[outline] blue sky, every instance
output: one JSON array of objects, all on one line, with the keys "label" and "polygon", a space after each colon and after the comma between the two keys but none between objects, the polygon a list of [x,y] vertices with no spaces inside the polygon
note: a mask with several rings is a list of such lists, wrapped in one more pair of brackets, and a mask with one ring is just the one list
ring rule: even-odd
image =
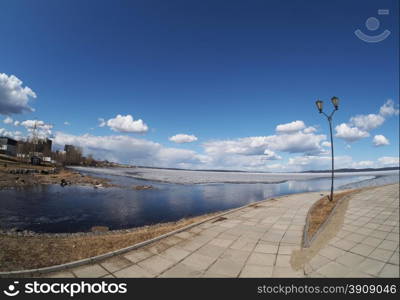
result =
[{"label": "blue sky", "polygon": [[[335,153],[340,167],[358,167],[398,165],[399,41],[399,1],[151,1],[16,1],[0,2],[0,89],[0,133],[22,138],[28,134],[29,122],[15,126],[14,121],[43,120],[44,134],[50,135],[58,146],[66,142],[78,144],[97,157],[139,164],[196,168],[220,168],[277,171],[287,171],[329,167],[329,148],[325,142],[328,131],[327,122],[317,112],[314,103],[317,97],[326,101],[327,110],[331,109],[329,98],[337,95],[341,100],[340,109],[335,116],[335,126],[342,124],[340,133],[335,129]],[[357,38],[354,33],[357,28],[370,35],[378,35],[386,29],[392,33],[380,43],[368,43]],[[365,21],[372,16],[381,22],[376,31],[367,30]],[[176,143],[169,139],[176,134],[194,135],[197,139],[185,137],[171,140],[192,142]],[[294,124],[277,133],[276,126],[302,120]],[[378,9],[389,9],[389,15],[378,15]],[[380,109],[386,102],[389,109],[380,114]],[[98,118],[103,118],[106,124],[100,128]],[[13,75],[24,83],[9,79]]]}]

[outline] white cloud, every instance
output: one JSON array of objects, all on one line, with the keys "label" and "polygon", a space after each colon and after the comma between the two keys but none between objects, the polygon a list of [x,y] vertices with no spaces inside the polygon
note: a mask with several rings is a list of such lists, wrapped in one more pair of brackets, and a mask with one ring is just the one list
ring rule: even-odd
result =
[{"label": "white cloud", "polygon": [[337,132],[335,136],[343,139],[350,143],[369,136],[369,133],[365,131],[361,130],[356,127],[350,127],[347,123],[343,123],[335,127],[336,132]]},{"label": "white cloud", "polygon": [[[269,171],[274,168],[279,164],[273,164],[269,165],[269,162],[273,160],[266,155],[254,155],[250,156],[242,155],[233,154],[229,155],[225,155],[217,157],[213,156],[209,156],[207,167],[210,168],[222,169],[233,170],[246,170],[253,171],[257,170],[264,171]],[[282,170],[281,168],[277,170]]]},{"label": "white cloud", "polygon": [[305,128],[305,125],[303,121],[298,120],[290,123],[282,124],[276,126],[276,131],[279,133],[292,133],[297,132]]},{"label": "white cloud", "polygon": [[4,128],[0,128],[0,136],[4,136],[15,139],[16,140],[22,140],[23,138],[22,133],[19,131],[9,131]]},{"label": "white cloud", "polygon": [[[319,170],[330,169],[331,165],[331,156],[298,156],[296,157],[289,158],[288,163],[288,167],[292,170],[296,171],[315,170]],[[352,162],[352,158],[349,156],[335,156],[335,168],[348,168]]]},{"label": "white cloud", "polygon": [[20,125],[20,121],[16,120],[14,122],[13,118],[9,117],[6,117],[3,121],[3,123],[10,125],[11,124],[15,126],[19,126]]},{"label": "white cloud", "polygon": [[353,162],[351,165],[352,168],[373,168],[392,167],[398,167],[399,165],[399,157],[395,157],[385,156],[379,158],[375,161],[366,160],[366,161]]},{"label": "white cloud", "polygon": [[[258,147],[264,146],[264,139],[245,138],[245,145],[229,144],[227,148],[220,148],[224,141],[220,141],[217,148],[205,148],[204,154],[184,149],[170,148],[149,140],[123,135],[97,136],[89,134],[78,136],[57,132],[53,140],[55,146],[62,147],[66,144],[73,144],[83,148],[85,154],[91,153],[97,158],[113,161],[147,166],[170,167],[203,169],[207,168],[226,169],[231,169],[254,171],[300,171],[329,169],[331,165],[331,155],[302,155],[289,158],[288,163],[272,163],[281,157],[273,151],[267,148],[262,151]],[[367,160],[356,162],[349,156],[335,156],[335,168],[361,168],[390,166],[398,164],[398,157],[383,157],[376,161]],[[243,138],[227,142],[243,142]],[[233,146],[238,148],[228,151]],[[257,147],[252,150],[251,146]]]},{"label": "white cloud", "polygon": [[13,123],[13,119],[10,117],[6,117],[3,121],[3,123],[8,124],[12,124]]},{"label": "white cloud", "polygon": [[385,122],[386,118],[395,115],[399,115],[399,109],[395,108],[394,102],[389,99],[380,108],[379,114],[357,115],[350,118],[350,123],[343,123],[336,127],[336,137],[344,139],[348,142],[352,142],[369,136],[369,131],[377,128]]},{"label": "white cloud", "polygon": [[267,160],[279,160],[283,158],[275,153],[275,152],[268,149],[267,148],[264,152],[264,154]]},{"label": "white cloud", "polygon": [[9,130],[8,132],[5,128],[0,128],[0,136],[4,136],[11,137],[11,133],[12,134]]},{"label": "white cloud", "polygon": [[91,153],[96,157],[112,161],[128,163],[139,165],[166,167],[193,167],[206,162],[206,157],[190,150],[171,148],[165,147],[158,143],[152,141],[126,136],[117,135],[103,136],[96,136],[88,134],[77,136],[60,132],[57,132],[54,137],[54,144],[62,147],[66,144],[71,144],[82,147],[86,154]]},{"label": "white cloud", "polygon": [[232,154],[255,155],[263,155],[266,149],[274,151],[279,151],[291,153],[319,153],[323,150],[320,144],[327,136],[323,135],[307,134],[300,132],[292,134],[286,134],[265,136],[241,138],[233,140],[228,140],[210,141],[203,144],[206,153],[215,155],[222,154]]},{"label": "white cloud", "polygon": [[306,128],[302,131],[305,133],[313,133],[317,131],[317,129],[315,127],[311,126]]},{"label": "white cloud", "polygon": [[63,124],[66,126],[70,126],[70,123],[67,121],[66,120]]},{"label": "white cloud", "polygon": [[132,116],[128,114],[128,115],[124,116],[118,114],[115,118],[109,119],[107,122],[107,126],[109,126],[112,130],[117,132],[134,133],[143,133],[148,131],[148,126],[141,119],[135,120],[134,120]]},{"label": "white cloud", "polygon": [[25,139],[25,138],[22,132],[20,131],[14,131],[12,134],[12,138],[18,141],[21,141]]},{"label": "white cloud", "polygon": [[359,129],[363,131],[369,131],[376,128],[380,126],[384,123],[385,119],[385,118],[380,115],[374,114],[369,114],[367,115],[358,115],[350,119],[351,124],[352,124]]},{"label": "white cloud", "polygon": [[55,144],[62,146],[66,144],[73,144],[83,147],[87,153],[92,153],[96,156],[105,159],[141,165],[170,167],[195,168],[208,168],[254,170],[270,171],[275,170],[284,171],[282,164],[269,163],[283,158],[274,151],[294,153],[322,153],[323,149],[320,143],[326,139],[325,135],[306,134],[302,132],[256,137],[250,137],[233,140],[210,141],[203,144],[204,154],[189,150],[164,147],[160,144],[148,140],[119,135],[103,136],[96,136],[88,134],[81,136],[76,136],[58,132],[55,136]]},{"label": "white cloud", "polygon": [[26,120],[22,122],[21,121],[21,126],[23,126],[28,129],[28,128],[32,128],[36,127],[37,128],[45,125],[45,122],[41,120]]},{"label": "white cloud", "polygon": [[381,135],[375,135],[373,139],[373,142],[374,146],[382,146],[389,145],[389,141],[385,136]]},{"label": "white cloud", "polygon": [[196,166],[207,162],[207,157],[196,153],[195,151],[183,149],[161,147],[155,156],[155,159],[158,160],[158,164],[165,166],[170,166],[185,167]]},{"label": "white cloud", "polygon": [[266,136],[261,136],[241,138],[230,140],[216,140],[203,143],[204,152],[209,158],[209,164],[213,167],[227,169],[260,170],[267,171],[284,171],[285,169],[281,163],[278,168],[274,168],[279,164],[269,164],[269,161],[281,159],[283,158],[275,152],[299,153],[308,154],[320,155],[326,152],[320,144],[326,139],[326,135],[319,135],[298,131],[290,134],[282,134]]},{"label": "white cloud", "polygon": [[95,156],[103,159],[112,160],[119,162],[129,162],[136,163],[136,160],[141,163],[145,158],[152,157],[158,150],[159,152],[160,145],[153,142],[134,138],[127,136],[117,136],[113,135],[109,136],[96,136],[88,134],[78,136],[60,132],[56,132],[54,139],[54,143],[62,147],[66,144],[72,144],[83,148],[88,153],[93,153]]},{"label": "white cloud", "polygon": [[394,101],[390,99],[388,100],[387,100],[385,104],[380,108],[380,115],[385,116],[383,117],[395,115],[399,115],[399,109],[395,107],[394,102]]},{"label": "white cloud", "polygon": [[44,121],[40,120],[26,120],[22,122],[21,121],[20,125],[26,128],[26,129],[30,134],[31,137],[34,131],[36,126],[36,133],[37,137],[42,139],[52,137],[52,131],[53,125],[49,124],[46,124]]},{"label": "white cloud", "polygon": [[35,110],[29,106],[30,98],[36,98],[36,95],[28,86],[22,87],[23,82],[15,76],[13,75],[8,76],[8,75],[4,73],[0,73],[0,114],[18,114],[24,112],[30,112]]},{"label": "white cloud", "polygon": [[[296,157],[289,158],[288,165],[283,167],[282,169],[286,168],[293,171],[320,170],[326,170],[331,168],[331,156],[298,156]],[[352,157],[348,156],[336,156],[335,159],[335,169],[348,168],[375,168],[397,166],[399,165],[399,157],[382,157],[375,161],[368,160],[358,161],[353,161]]]},{"label": "white cloud", "polygon": [[357,162],[353,162],[351,165],[352,168],[371,168],[376,166],[375,162],[371,161],[361,161]]},{"label": "white cloud", "polygon": [[181,134],[177,134],[169,138],[170,141],[177,143],[190,143],[198,140],[198,138],[197,137],[193,135]]},{"label": "white cloud", "polygon": [[326,147],[331,147],[331,143],[327,141],[325,141],[321,143],[321,146]]},{"label": "white cloud", "polygon": [[106,126],[106,123],[104,118],[98,118],[99,124],[99,125],[97,126],[102,127]]},{"label": "white cloud", "polygon": [[385,156],[378,159],[379,164],[384,167],[389,167],[393,166],[394,167],[399,166],[399,157],[393,157]]}]

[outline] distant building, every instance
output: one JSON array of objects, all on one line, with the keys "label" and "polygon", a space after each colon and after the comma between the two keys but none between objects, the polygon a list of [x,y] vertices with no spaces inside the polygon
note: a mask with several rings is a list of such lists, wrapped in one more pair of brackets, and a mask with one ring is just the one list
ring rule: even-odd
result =
[{"label": "distant building", "polygon": [[47,139],[40,139],[35,141],[31,140],[25,141],[19,141],[17,147],[17,156],[21,158],[29,158],[33,156],[44,157],[50,157],[52,152],[52,142],[51,140],[46,138]]},{"label": "distant building", "polygon": [[71,152],[75,150],[75,147],[72,145],[65,145],[64,148],[64,150],[66,153]]},{"label": "distant building", "polygon": [[45,156],[49,156],[51,154],[52,144],[52,140],[51,140],[47,138],[45,139],[39,139],[35,148],[35,152],[41,153]]},{"label": "distant building", "polygon": [[17,146],[18,142],[16,140],[6,137],[0,137],[0,153],[12,156],[16,156],[17,152]]}]

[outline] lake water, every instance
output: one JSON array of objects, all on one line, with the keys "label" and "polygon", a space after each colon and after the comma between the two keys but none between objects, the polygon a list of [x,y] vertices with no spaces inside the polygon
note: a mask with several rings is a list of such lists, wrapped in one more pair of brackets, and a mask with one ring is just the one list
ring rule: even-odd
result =
[{"label": "lake water", "polygon": [[[239,207],[250,203],[285,194],[313,191],[330,190],[330,178],[325,178],[308,180],[288,181],[283,183],[269,184],[258,183],[252,184],[195,184],[187,185],[153,182],[127,177],[101,174],[108,179],[125,187],[119,188],[104,188],[96,189],[92,187],[78,186],[40,185],[0,191],[0,228],[5,229],[31,230],[37,232],[49,232],[53,233],[89,231],[92,226],[107,226],[110,230],[123,229],[169,221],[174,221],[182,218]],[[337,187],[346,184],[372,178],[372,176],[338,177],[335,182]],[[132,185],[144,185],[154,185],[153,190],[143,190],[139,191],[132,189]]]}]

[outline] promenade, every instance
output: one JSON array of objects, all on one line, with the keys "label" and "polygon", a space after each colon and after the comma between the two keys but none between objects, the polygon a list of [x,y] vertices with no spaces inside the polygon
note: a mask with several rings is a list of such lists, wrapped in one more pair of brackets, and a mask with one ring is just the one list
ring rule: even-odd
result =
[{"label": "promenade", "polygon": [[144,247],[98,262],[44,275],[48,277],[399,277],[399,183],[385,186],[365,189],[358,193],[353,194],[332,219],[332,223],[326,227],[327,234],[323,233],[310,248],[302,248],[303,230],[310,207],[321,197],[321,193],[296,194],[265,201],[249,206],[181,232]]}]

